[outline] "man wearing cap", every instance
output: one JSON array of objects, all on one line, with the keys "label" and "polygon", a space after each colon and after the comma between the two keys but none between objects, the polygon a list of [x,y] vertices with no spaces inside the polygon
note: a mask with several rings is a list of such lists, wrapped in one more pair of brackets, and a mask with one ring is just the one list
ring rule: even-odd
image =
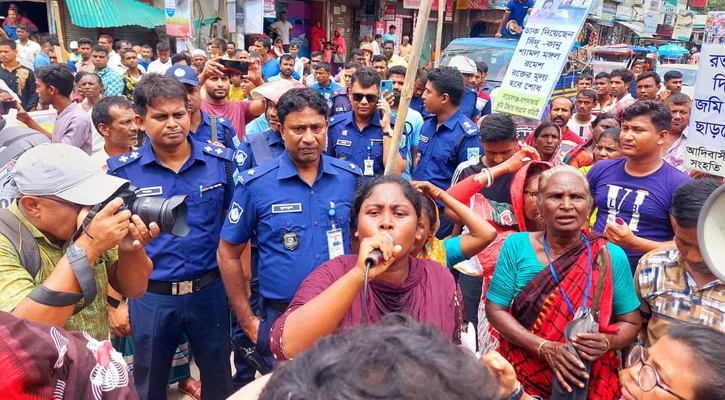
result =
[{"label": "man wearing cap", "polygon": [[75,63],[81,59],[81,56],[79,52],[79,46],[78,42],[74,40],[70,42],[69,47],[70,50],[69,59],[71,62]]},{"label": "man wearing cap", "polygon": [[[35,266],[22,265],[21,257],[12,242],[4,236],[0,236],[0,274],[3,278],[3,284],[0,288],[0,310],[9,312],[18,317],[53,325],[64,326],[66,330],[85,331],[97,340],[106,340],[109,334],[107,313],[105,309],[108,282],[126,297],[139,297],[145,291],[152,264],[143,247],[159,234],[159,227],[153,222],[148,228],[141,219],[127,210],[119,211],[124,200],[116,198],[99,211],[83,228],[79,226],[92,206],[107,200],[128,181],[103,174],[80,149],[64,144],[43,144],[27,151],[19,158],[14,170],[14,180],[20,194],[19,198],[4,212],[9,219],[23,225],[34,238],[39,251],[40,265],[35,274],[30,274]],[[87,295],[89,304],[79,312],[74,313],[78,300]],[[90,297],[95,287],[95,297]]]},{"label": "man wearing cap", "polygon": [[451,58],[449,65],[459,70],[463,76],[466,87],[460,108],[462,113],[467,117],[475,121],[480,111],[476,107],[476,103],[478,96],[477,87],[477,83],[475,79],[475,75],[477,72],[477,68],[475,62],[468,57],[464,56],[455,56]]},{"label": "man wearing cap", "polygon": [[173,71],[171,75],[145,74],[136,86],[134,96],[137,123],[147,136],[146,144],[139,149],[108,160],[109,174],[132,179],[132,183],[140,188],[140,192],[152,196],[168,198],[174,195],[186,195],[188,235],[182,238],[163,231],[146,249],[154,265],[146,293],[128,303],[134,347],[134,378],[141,400],[165,399],[171,361],[182,333],[189,338],[201,376],[204,399],[226,399],[231,389],[231,380],[229,356],[231,349],[229,340],[217,326],[226,327],[229,321],[227,299],[217,266],[216,253],[225,211],[228,207],[233,191],[234,180],[232,173],[236,168],[231,150],[198,141],[189,137],[191,125],[187,90]]},{"label": "man wearing cap", "polygon": [[195,70],[198,75],[203,71],[205,64],[207,60],[206,53],[201,49],[196,49],[191,52],[191,56],[192,66]]},{"label": "man wearing cap", "polygon": [[188,109],[191,118],[190,131],[190,136],[204,143],[221,144],[228,148],[234,150],[237,146],[233,143],[236,137],[236,133],[233,128],[230,120],[222,116],[216,118],[216,131],[217,138],[213,138],[211,120],[209,114],[201,110],[202,99],[199,87],[198,77],[193,68],[185,65],[175,65],[167,70],[166,75],[172,76],[184,84],[187,93]]}]

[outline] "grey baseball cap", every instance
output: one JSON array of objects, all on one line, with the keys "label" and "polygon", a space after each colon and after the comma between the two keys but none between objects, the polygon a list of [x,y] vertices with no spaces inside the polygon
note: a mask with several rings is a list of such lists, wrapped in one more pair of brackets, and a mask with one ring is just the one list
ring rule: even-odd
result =
[{"label": "grey baseball cap", "polygon": [[44,196],[49,196],[53,195],[70,202],[81,205],[94,205],[102,202],[107,199],[128,181],[117,177],[106,174],[92,162],[90,156],[80,149],[71,145],[58,143],[46,143],[28,150],[17,160],[14,170],[14,181],[21,195]]}]

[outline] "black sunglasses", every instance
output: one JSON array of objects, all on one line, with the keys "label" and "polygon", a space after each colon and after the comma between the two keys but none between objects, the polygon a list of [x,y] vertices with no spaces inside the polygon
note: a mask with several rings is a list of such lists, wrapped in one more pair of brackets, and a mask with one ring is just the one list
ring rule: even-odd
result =
[{"label": "black sunglasses", "polygon": [[373,103],[377,102],[378,98],[378,94],[366,94],[354,93],[353,92],[352,97],[354,101],[359,102],[363,100],[364,97],[366,99],[368,103]]}]

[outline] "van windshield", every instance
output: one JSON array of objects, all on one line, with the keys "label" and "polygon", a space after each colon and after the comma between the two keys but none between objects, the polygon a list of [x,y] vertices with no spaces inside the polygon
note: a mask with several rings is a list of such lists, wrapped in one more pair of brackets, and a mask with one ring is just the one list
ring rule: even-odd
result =
[{"label": "van windshield", "polygon": [[470,58],[474,61],[481,62],[485,62],[489,68],[487,81],[492,81],[500,84],[503,80],[508,66],[514,53],[514,49],[507,49],[503,48],[474,46],[458,45],[451,44],[447,48],[441,61],[442,65],[448,65],[452,57],[458,55],[464,55]]}]

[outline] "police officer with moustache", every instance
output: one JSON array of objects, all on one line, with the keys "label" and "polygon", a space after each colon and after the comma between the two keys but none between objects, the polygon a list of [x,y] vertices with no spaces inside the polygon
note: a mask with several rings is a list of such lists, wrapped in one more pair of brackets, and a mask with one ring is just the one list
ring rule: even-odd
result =
[{"label": "police officer with moustache", "polygon": [[[354,163],[362,172],[365,179],[384,172],[388,151],[392,138],[392,126],[396,123],[391,115],[390,104],[386,101],[379,101],[380,95],[380,78],[377,72],[371,68],[363,68],[352,74],[349,94],[352,106],[352,111],[329,118],[327,155]],[[399,175],[406,169],[407,148],[404,134],[399,147],[394,169],[395,173]]]},{"label": "police officer with moustache", "polygon": [[[413,179],[419,181],[428,181],[445,191],[450,187],[452,177],[458,165],[466,160],[479,158],[482,150],[476,125],[461,112],[461,103],[465,90],[465,86],[462,74],[457,69],[450,67],[442,67],[433,70],[429,73],[423,96],[426,111],[431,115],[426,116],[420,132],[420,141],[418,149],[417,162],[412,174]],[[452,224],[444,218],[444,208],[442,204],[438,204],[441,224],[437,234],[439,238],[447,236],[452,232]]]},{"label": "police officer with moustache", "polygon": [[[286,309],[299,286],[309,273],[325,261],[350,252],[350,210],[354,192],[361,174],[356,164],[323,155],[327,134],[327,102],[318,90],[307,88],[290,90],[281,97],[277,106],[280,131],[286,150],[278,158],[242,173],[223,229],[218,252],[219,264],[230,301],[241,327],[270,365],[273,361],[269,343],[269,336],[272,325]],[[256,239],[259,246],[258,274],[261,298],[258,309],[250,307],[248,288],[249,275],[243,272],[240,256],[250,239]]]},{"label": "police officer with moustache", "polygon": [[228,326],[228,305],[216,258],[216,251],[225,213],[233,193],[233,179],[230,172],[236,168],[232,150],[200,142],[189,137],[191,121],[188,106],[187,91],[178,79],[167,75],[147,74],[139,81],[134,92],[137,125],[148,135],[148,142],[140,149],[108,160],[109,173],[127,179],[140,188],[139,194],[169,198],[174,195],[187,195],[188,214],[186,218],[190,231],[186,237],[180,237],[164,232],[145,248],[154,265],[146,293],[140,298],[128,302],[134,346],[134,377],[140,397],[145,400],[165,399],[170,365],[182,331],[189,338],[204,386],[203,399],[225,399],[231,391],[231,380],[229,356],[231,349],[229,340],[217,325]]},{"label": "police officer with moustache", "polygon": [[[187,93],[188,109],[190,113],[190,136],[204,143],[212,143],[212,120],[209,114],[201,110],[202,99],[199,85],[198,76],[191,66],[184,65],[174,65],[167,70],[165,75],[172,76],[184,84]],[[236,148],[234,141],[236,134],[232,126],[231,121],[224,117],[220,116],[216,118],[216,125],[217,137],[214,144],[222,145],[232,150]]]}]

